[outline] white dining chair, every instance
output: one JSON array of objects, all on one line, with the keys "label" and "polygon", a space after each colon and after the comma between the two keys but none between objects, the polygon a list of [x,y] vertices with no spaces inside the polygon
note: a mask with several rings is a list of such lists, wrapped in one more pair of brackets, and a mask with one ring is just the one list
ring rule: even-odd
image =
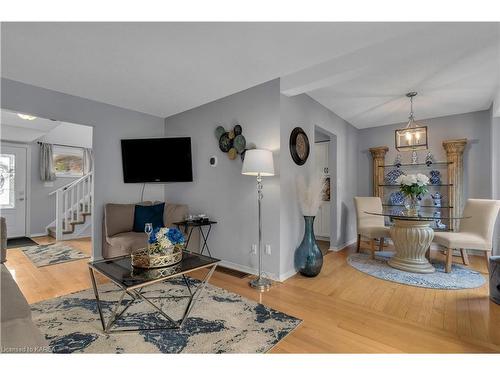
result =
[{"label": "white dining chair", "polygon": [[451,272],[453,249],[459,250],[464,264],[469,264],[467,253],[467,249],[484,251],[487,265],[492,249],[493,235],[495,223],[500,209],[500,200],[476,199],[468,199],[465,206],[459,228],[458,232],[435,232],[433,241],[446,248],[446,265],[445,269],[447,273]]},{"label": "white dining chair", "polygon": [[360,250],[361,237],[367,237],[370,241],[370,250],[372,259],[375,259],[375,239],[379,239],[379,250],[382,251],[384,244],[384,238],[390,237],[389,227],[385,226],[384,216],[368,214],[367,212],[379,213],[383,212],[381,197],[355,197],[354,200],[356,210],[357,228],[357,252],[361,251]]}]

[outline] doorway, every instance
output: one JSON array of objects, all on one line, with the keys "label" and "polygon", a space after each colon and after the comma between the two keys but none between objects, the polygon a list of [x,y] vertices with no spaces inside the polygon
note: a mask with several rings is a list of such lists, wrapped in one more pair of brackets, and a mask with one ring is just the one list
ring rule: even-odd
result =
[{"label": "doorway", "polygon": [[314,138],[315,160],[315,175],[323,180],[322,197],[320,207],[315,223],[314,230],[320,247],[324,253],[323,247],[329,250],[335,250],[337,245],[338,230],[337,209],[338,204],[337,183],[337,167],[336,163],[337,159],[337,139],[336,135],[315,124]]},{"label": "doorway", "polygon": [[[314,231],[317,239],[328,244],[329,249],[331,221],[330,219],[331,211],[331,186],[330,163],[330,135],[323,131],[319,127],[315,127],[315,133],[314,137],[315,147],[315,177],[321,179],[323,184],[321,195],[321,203],[314,224]],[[326,244],[320,243],[320,247],[325,247]]]},{"label": "doorway", "polygon": [[27,147],[20,145],[2,145],[0,155],[0,209],[2,217],[6,219],[7,233],[8,238],[26,237],[27,230],[26,223],[27,211],[27,190]]}]

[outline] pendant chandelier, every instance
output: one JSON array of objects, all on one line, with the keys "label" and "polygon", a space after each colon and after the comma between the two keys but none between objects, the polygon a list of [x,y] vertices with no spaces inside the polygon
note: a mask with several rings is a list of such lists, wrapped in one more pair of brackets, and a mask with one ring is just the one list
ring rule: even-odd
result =
[{"label": "pendant chandelier", "polygon": [[417,94],[417,92],[410,92],[405,95],[410,99],[410,109],[409,120],[405,128],[395,130],[395,146],[398,151],[414,151],[428,148],[427,126],[422,125],[415,120],[413,110],[413,99]]}]

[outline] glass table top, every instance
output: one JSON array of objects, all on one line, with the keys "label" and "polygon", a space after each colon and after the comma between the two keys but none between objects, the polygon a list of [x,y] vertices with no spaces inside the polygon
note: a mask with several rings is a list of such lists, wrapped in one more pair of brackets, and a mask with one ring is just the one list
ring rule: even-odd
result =
[{"label": "glass table top", "polygon": [[366,213],[372,215],[382,216],[389,217],[393,219],[409,220],[422,221],[433,221],[437,219],[453,219],[468,219],[472,216],[450,216],[447,209],[443,209],[439,217],[434,216],[436,211],[427,211],[424,209],[420,210],[417,214],[410,213],[405,209],[393,210],[395,209],[385,209],[381,212],[377,212],[363,211]]},{"label": "glass table top", "polygon": [[109,279],[125,288],[136,287],[145,284],[179,276],[186,273],[194,270],[211,266],[220,261],[217,259],[191,252],[184,251],[182,261],[172,266],[149,269],[142,269],[133,267],[131,263],[131,257],[127,256],[104,260],[97,261],[88,263],[90,267],[109,278]]}]

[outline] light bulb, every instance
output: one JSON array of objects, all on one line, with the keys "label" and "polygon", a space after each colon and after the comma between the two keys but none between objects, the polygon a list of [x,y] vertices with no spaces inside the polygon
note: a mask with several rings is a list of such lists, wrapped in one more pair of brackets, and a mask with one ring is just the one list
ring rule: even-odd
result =
[{"label": "light bulb", "polygon": [[26,114],[18,113],[17,113],[17,116],[24,120],[26,120],[31,121],[36,119],[38,117]]},{"label": "light bulb", "polygon": [[411,141],[412,137],[412,134],[410,132],[406,132],[405,136],[407,141]]}]

